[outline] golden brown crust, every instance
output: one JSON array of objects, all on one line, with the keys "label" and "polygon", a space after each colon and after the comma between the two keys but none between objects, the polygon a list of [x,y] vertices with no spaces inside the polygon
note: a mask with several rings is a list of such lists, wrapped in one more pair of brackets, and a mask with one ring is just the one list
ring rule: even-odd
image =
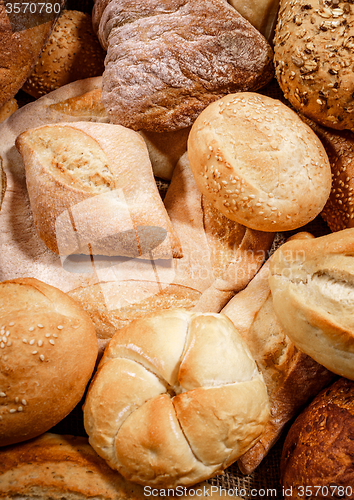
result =
[{"label": "golden brown crust", "polygon": [[17,24],[21,23],[13,33],[9,18],[6,12],[5,2],[0,2],[0,45],[2,48],[0,55],[0,106],[4,104],[15,95],[25,82],[39,56],[42,49],[49,37],[58,16],[53,14],[53,19],[47,22],[33,26],[33,19],[35,16],[39,23],[41,19],[41,15],[37,11],[36,14],[26,13],[17,14],[15,19]]},{"label": "golden brown crust", "polygon": [[313,498],[323,499],[328,498],[328,491],[333,491],[335,487],[337,495],[341,488],[344,492],[340,496],[353,499],[353,477],[352,458],[354,451],[352,435],[354,419],[354,383],[342,377],[328,388],[322,391],[298,417],[291,427],[285,440],[281,460],[281,478],[283,486],[289,490],[292,486],[292,499],[297,500],[303,497],[304,485],[313,491]]},{"label": "golden brown crust", "polygon": [[0,377],[0,446],[14,443],[34,437],[46,431],[65,417],[81,399],[95,365],[98,349],[94,326],[86,313],[71,299],[59,290],[33,278],[22,278],[0,283],[0,294],[1,298],[0,315],[1,346],[2,351]]},{"label": "golden brown crust", "polygon": [[0,107],[0,122],[4,121],[6,119],[10,116],[18,109],[18,105],[16,99],[12,98]]},{"label": "golden brown crust", "polygon": [[285,96],[296,109],[313,120],[325,126],[336,129],[353,129],[354,125],[353,116],[353,96],[354,86],[352,33],[354,25],[354,14],[353,5],[344,1],[334,2],[323,2],[319,0],[300,0],[295,2],[291,0],[281,0],[276,31],[274,41],[274,57],[277,80]]},{"label": "golden brown crust", "polygon": [[30,95],[37,98],[71,82],[91,77],[101,76],[103,72],[105,52],[101,47],[97,38],[92,29],[92,18],[88,13],[72,10],[65,10],[61,14],[30,75],[21,89]]},{"label": "golden brown crust", "polygon": [[273,75],[272,60],[272,50],[263,36],[233,8],[224,0],[169,0],[162,4],[156,0],[138,0],[133,10],[128,0],[112,2],[96,2],[93,18],[102,46],[107,48],[103,78],[103,90],[102,99],[112,122],[121,124],[136,130],[163,131],[176,130],[190,126],[201,111],[210,103],[228,93],[243,90],[256,90],[269,82]]},{"label": "golden brown crust", "polygon": [[333,372],[353,379],[354,333],[354,324],[352,315],[354,272],[354,267],[352,255],[354,240],[354,229],[351,228],[314,239],[301,242],[292,241],[285,244],[277,250],[271,260],[269,281],[272,293],[275,312],[285,331],[293,341],[297,347]]}]

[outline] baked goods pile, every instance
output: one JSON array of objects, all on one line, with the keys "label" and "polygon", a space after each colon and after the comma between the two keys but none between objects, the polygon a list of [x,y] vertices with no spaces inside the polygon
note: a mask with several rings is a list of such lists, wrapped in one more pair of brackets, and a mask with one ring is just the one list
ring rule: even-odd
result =
[{"label": "baked goods pile", "polygon": [[[100,76],[74,73],[56,55],[68,10],[50,23],[53,35],[22,91],[16,95],[21,77],[14,73],[12,90],[3,100],[5,117],[0,126],[0,447],[6,458],[0,468],[0,492],[11,498],[24,492],[44,498],[66,493],[107,498],[142,497],[144,488],[188,488],[222,473],[236,461],[241,475],[253,474],[282,435],[286,425],[338,375],[353,380],[353,282],[352,119],[353,67],[350,50],[354,34],[352,4],[331,0],[312,4],[281,0],[279,15],[275,1],[200,0],[135,1],[96,0],[92,13],[93,31],[83,44],[74,29],[72,50],[84,46],[87,54],[98,54]],[[79,404],[83,408],[82,423],[89,442],[45,434]],[[284,450],[282,480],[289,489],[299,465],[304,441],[297,441],[297,423]],[[53,479],[49,462],[57,462],[60,474],[69,473],[60,452],[62,446],[79,472],[65,484]],[[11,49],[10,18],[2,10],[4,29],[0,33]],[[25,91],[36,97],[16,111],[11,105]],[[20,464],[19,456],[37,457],[43,455],[42,463]],[[316,419],[315,403],[299,421]],[[64,85],[58,73],[65,65],[71,83]],[[274,68],[281,90],[274,98]],[[322,233],[317,238],[307,232],[309,225]],[[91,459],[93,476],[84,484]],[[329,443],[334,431],[326,427]],[[10,73],[0,74],[5,84]]]}]

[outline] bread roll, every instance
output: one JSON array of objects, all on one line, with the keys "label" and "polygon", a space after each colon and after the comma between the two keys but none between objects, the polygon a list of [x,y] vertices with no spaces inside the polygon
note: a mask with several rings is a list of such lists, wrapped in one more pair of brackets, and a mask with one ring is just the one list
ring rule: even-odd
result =
[{"label": "bread roll", "polygon": [[228,0],[231,5],[259,31],[264,35],[266,39],[271,40],[274,34],[274,30],[276,23],[279,4],[279,0],[249,0],[246,2],[242,0]]},{"label": "bread roll", "polygon": [[17,138],[16,145],[24,159],[28,192],[38,235],[52,251],[62,255],[78,254],[154,258],[152,259],[181,257],[182,253],[179,241],[166,212],[154,181],[151,164],[145,142],[136,132],[117,125],[79,122],[73,124],[63,123],[27,130]]},{"label": "bread roll", "polygon": [[0,107],[7,102],[18,92],[26,80],[39,56],[42,49],[48,39],[57,19],[59,15],[58,10],[62,7],[63,2],[59,0],[55,3],[59,9],[55,8],[50,3],[50,13],[42,13],[39,4],[33,3],[36,7],[35,12],[31,12],[29,8],[26,9],[24,4],[19,3],[16,7],[20,9],[20,13],[16,11],[12,2],[7,2],[11,9],[3,1],[0,5],[0,46],[2,49],[0,52],[0,66],[1,70],[0,81]]},{"label": "bread roll", "polygon": [[32,438],[46,431],[63,419],[80,401],[94,368],[98,351],[97,340],[93,324],[87,315],[76,303],[60,290],[32,278],[22,278],[0,283],[0,347],[1,351],[0,366],[0,447]]},{"label": "bread roll", "polygon": [[137,130],[158,131],[176,130],[190,126],[201,111],[211,102],[231,92],[259,89],[270,81],[273,75],[272,59],[273,53],[265,38],[233,8],[224,0],[169,0],[162,3],[157,0],[135,0],[133,9],[130,0],[97,0],[93,12],[93,23],[102,45],[107,51],[103,76],[103,90],[102,99],[111,121]]},{"label": "bread roll", "polygon": [[191,485],[221,472],[259,439],[269,417],[269,405],[265,384],[246,346],[230,321],[224,315],[190,313],[180,308],[151,316],[133,322],[114,336],[108,345],[87,395],[84,406],[84,422],[90,443],[100,456],[129,480],[152,487],[167,488]]},{"label": "bread roll", "polygon": [[339,375],[354,379],[354,326],[353,313],[354,295],[353,291],[354,275],[353,249],[354,241],[354,229],[351,228],[311,240],[289,242],[280,247],[271,259],[269,280],[275,312],[286,333],[299,349],[330,370]]},{"label": "bread roll", "polygon": [[354,83],[354,56],[353,47],[354,12],[352,2],[314,0],[310,2],[306,0],[281,0],[277,26],[274,39],[274,61],[277,80],[285,96],[294,107],[304,115],[325,126],[336,129],[353,129],[354,125],[353,101]]},{"label": "bread roll", "polygon": [[[272,257],[270,257],[246,288],[240,292],[222,309],[222,313],[229,317],[243,338],[262,372],[266,384],[271,407],[271,416],[266,428],[259,441],[238,460],[238,465],[243,474],[250,474],[257,468],[279,438],[285,426],[307,402],[334,378],[334,374],[297,349],[280,324],[275,314],[268,280],[269,276],[269,268]],[[305,239],[313,236],[307,233],[297,233],[293,238]]]},{"label": "bread roll", "polygon": [[192,127],[188,140],[188,155],[193,174],[200,190],[226,217],[253,229],[264,231],[283,231],[298,228],[312,220],[320,213],[330,193],[331,181],[331,171],[326,151],[315,133],[291,110],[279,101],[260,94],[246,93],[231,94],[209,105],[198,117]]},{"label": "bread roll", "polygon": [[0,122],[1,122],[7,119],[13,113],[18,109],[18,105],[16,100],[17,99],[13,98],[7,102],[0,107]]},{"label": "bread roll", "polygon": [[[54,498],[64,498],[68,500],[80,500],[96,498],[103,500],[144,500],[149,494],[163,498],[164,495],[156,495],[156,491],[145,491],[143,487],[125,480],[122,476],[108,466],[104,460],[99,457],[88,443],[87,438],[68,435],[59,435],[51,433],[47,433],[35,439],[19,444],[0,449],[0,497],[5,500],[18,498],[50,500]],[[178,496],[183,499],[195,496],[204,498],[209,496],[219,500],[222,496],[218,489],[206,483],[197,484],[193,489],[180,491]]]},{"label": "bread roll", "polygon": [[92,27],[92,19],[89,14],[74,10],[64,10],[61,14],[29,77],[21,89],[36,98],[67,84],[74,81],[102,75],[104,68],[104,62],[105,52],[101,47]]},{"label": "bread roll", "polygon": [[281,460],[281,478],[282,484],[287,493],[287,498],[299,500],[305,496],[322,500],[332,497],[350,499],[354,497],[353,484],[354,480],[353,461],[354,446],[353,441],[354,413],[354,383],[342,377],[328,388],[323,390],[297,418],[290,428],[284,443]]}]

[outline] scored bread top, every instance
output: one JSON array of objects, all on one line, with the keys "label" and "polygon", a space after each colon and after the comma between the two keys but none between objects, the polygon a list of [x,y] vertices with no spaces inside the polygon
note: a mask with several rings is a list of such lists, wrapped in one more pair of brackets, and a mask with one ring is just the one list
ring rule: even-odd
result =
[{"label": "scored bread top", "polygon": [[172,226],[156,186],[146,145],[140,135],[133,131],[117,125],[78,122],[50,125],[28,130],[17,137],[16,144],[23,157],[26,171],[26,182],[37,232],[51,250],[62,255],[77,253],[114,256],[167,258],[180,257],[182,253],[178,238]]},{"label": "scored bread top", "polygon": [[84,422],[91,444],[100,456],[127,478],[141,484],[162,487],[188,486],[211,476],[227,467],[258,440],[269,417],[268,399],[265,384],[250,353],[231,322],[225,316],[212,313],[192,313],[180,308],[153,314],[133,322],[115,334],[106,349],[84,404]]}]

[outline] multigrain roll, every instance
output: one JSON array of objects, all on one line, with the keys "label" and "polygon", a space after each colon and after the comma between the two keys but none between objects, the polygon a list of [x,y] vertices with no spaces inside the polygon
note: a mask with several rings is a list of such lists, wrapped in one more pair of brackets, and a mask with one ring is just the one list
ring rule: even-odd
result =
[{"label": "multigrain roll", "polygon": [[304,225],[316,217],[321,211],[329,195],[331,186],[331,173],[329,161],[324,147],[313,131],[289,108],[279,101],[260,94],[246,93],[231,94],[209,105],[198,117],[192,127],[188,140],[188,157],[197,184],[202,193],[228,218],[253,229],[264,231],[281,231],[294,229]]},{"label": "multigrain roll", "polygon": [[98,351],[97,340],[93,324],[86,313],[71,299],[64,293],[55,288],[33,278],[22,278],[0,283],[0,347],[1,351],[0,364],[0,447],[32,438],[46,431],[63,419],[80,401],[94,368]]},{"label": "multigrain roll", "polygon": [[281,460],[281,481],[284,488],[288,493],[286,497],[295,500],[300,500],[306,497],[321,500],[326,500],[330,498],[344,498],[349,500],[354,498],[354,476],[353,465],[354,443],[353,439],[354,423],[354,383],[348,379],[340,378],[328,388],[323,390],[298,417],[290,428],[284,443]]},{"label": "multigrain roll", "polygon": [[266,387],[259,371],[244,342],[227,316],[213,313],[192,313],[179,308],[150,316],[133,322],[114,336],[106,349],[84,403],[84,422],[90,443],[99,455],[126,478],[143,485],[162,488],[175,488],[179,486],[189,486],[223,471],[259,439],[269,418],[269,404]]},{"label": "multigrain roll", "polygon": [[353,315],[354,299],[354,261],[353,257],[354,239],[354,228],[351,228],[314,239],[299,241],[290,241],[281,246],[271,258],[269,282],[273,299],[274,310],[285,332],[299,349],[334,373],[354,380],[354,319]]}]

